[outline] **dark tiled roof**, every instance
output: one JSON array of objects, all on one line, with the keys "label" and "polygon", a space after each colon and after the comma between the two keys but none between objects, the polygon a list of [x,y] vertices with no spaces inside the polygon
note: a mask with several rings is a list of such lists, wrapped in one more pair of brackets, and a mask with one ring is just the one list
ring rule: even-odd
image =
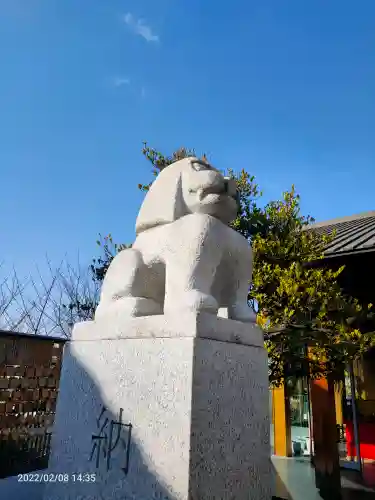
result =
[{"label": "dark tiled roof", "polygon": [[336,233],[334,240],[328,246],[326,250],[326,255],[330,257],[348,254],[353,254],[371,251],[375,251],[375,210],[357,215],[351,216],[319,223],[312,224],[309,228],[313,229],[320,233],[331,234],[334,230]]}]

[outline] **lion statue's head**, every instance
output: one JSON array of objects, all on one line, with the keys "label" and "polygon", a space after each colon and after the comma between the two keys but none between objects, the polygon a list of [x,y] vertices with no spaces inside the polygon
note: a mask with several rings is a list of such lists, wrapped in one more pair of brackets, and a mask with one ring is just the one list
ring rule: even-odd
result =
[{"label": "lion statue's head", "polygon": [[216,169],[206,162],[195,157],[189,157],[178,161],[163,169],[151,186],[147,193],[139,212],[136,223],[136,235],[155,226],[171,223],[188,214],[197,213],[210,215],[227,224],[236,218],[238,207],[236,182],[232,179],[226,178]]}]

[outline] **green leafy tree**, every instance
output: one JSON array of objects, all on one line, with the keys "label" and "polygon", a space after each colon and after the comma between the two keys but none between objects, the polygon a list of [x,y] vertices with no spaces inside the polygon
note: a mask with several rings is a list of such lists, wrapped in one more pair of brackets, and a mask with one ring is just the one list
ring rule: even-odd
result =
[{"label": "green leafy tree", "polygon": [[[300,198],[293,185],[290,191],[283,193],[282,199],[261,206],[262,193],[252,176],[243,169],[238,173],[228,169],[228,175],[236,179],[239,191],[239,205],[238,216],[232,224],[233,229],[241,233],[252,245],[254,257],[253,277],[249,292],[249,304],[256,311],[259,325],[264,329],[269,358],[270,382],[276,385],[288,377],[320,376],[327,373],[340,377],[347,362],[360,356],[374,344],[374,335],[371,328],[362,326],[373,320],[372,305],[360,305],[356,299],[345,296],[340,288],[338,280],[344,268],[335,271],[321,265],[325,248],[333,236],[322,235],[307,228],[313,221],[312,217],[300,215]],[[131,246],[113,244],[112,236],[108,235],[99,239],[97,243],[101,248],[101,256],[93,262],[91,269],[94,281],[101,283],[111,261],[118,251]],[[144,143],[142,153],[151,164],[154,178],[170,164],[185,157],[195,155],[194,149],[181,148],[170,156],[166,156]],[[145,185],[139,184],[138,188],[146,192],[152,183]]]},{"label": "green leafy tree", "polygon": [[284,376],[308,376],[316,377],[329,373],[340,378],[346,364],[350,361],[359,357],[374,344],[374,336],[372,331],[366,331],[364,326],[373,316],[371,304],[362,305],[355,299],[344,294],[339,285],[339,277],[345,267],[333,270],[323,264],[324,250],[334,236],[321,235],[307,227],[314,221],[311,217],[303,217],[300,212],[300,199],[293,186],[290,192],[283,193],[282,200],[267,204],[261,212],[262,228],[252,236],[254,259],[253,281],[249,294],[258,305],[258,322],[268,334],[266,343],[269,353],[271,382],[277,383],[283,380]]}]

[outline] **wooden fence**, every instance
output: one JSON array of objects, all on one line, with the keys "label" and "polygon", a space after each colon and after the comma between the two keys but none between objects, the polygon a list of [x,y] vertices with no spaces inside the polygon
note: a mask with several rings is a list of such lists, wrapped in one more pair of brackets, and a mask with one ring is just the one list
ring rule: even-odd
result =
[{"label": "wooden fence", "polygon": [[65,340],[46,337],[5,332],[0,331],[0,478],[45,468],[48,464],[51,430],[54,419],[64,344]]}]

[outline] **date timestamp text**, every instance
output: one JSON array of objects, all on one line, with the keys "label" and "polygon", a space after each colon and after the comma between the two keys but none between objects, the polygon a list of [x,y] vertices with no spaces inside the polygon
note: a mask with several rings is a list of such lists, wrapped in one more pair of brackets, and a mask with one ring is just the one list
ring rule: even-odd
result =
[{"label": "date timestamp text", "polygon": [[96,473],[24,473],[22,474],[17,474],[18,482],[35,482],[40,483],[55,482],[59,482],[63,483],[72,482],[92,483],[96,482]]}]

